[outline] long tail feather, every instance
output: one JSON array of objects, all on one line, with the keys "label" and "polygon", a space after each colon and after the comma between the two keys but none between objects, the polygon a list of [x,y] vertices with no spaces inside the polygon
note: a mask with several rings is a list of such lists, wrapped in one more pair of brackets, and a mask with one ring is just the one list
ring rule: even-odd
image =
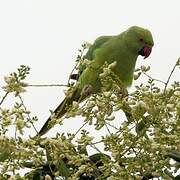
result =
[{"label": "long tail feather", "polygon": [[[82,101],[80,94],[77,88],[76,88],[71,97],[66,97],[55,110],[54,113],[53,118],[59,118],[63,117],[68,110],[70,106],[71,106],[73,101]],[[48,130],[49,130],[53,127],[50,127],[49,123],[52,119],[52,116],[50,116],[45,123],[37,135],[41,136],[48,132]]]}]

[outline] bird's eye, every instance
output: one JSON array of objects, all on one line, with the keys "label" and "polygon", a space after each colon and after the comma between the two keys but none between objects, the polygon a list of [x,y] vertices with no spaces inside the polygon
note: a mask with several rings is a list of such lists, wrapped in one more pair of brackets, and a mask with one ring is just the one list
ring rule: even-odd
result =
[{"label": "bird's eye", "polygon": [[142,37],[138,40],[141,42],[145,41],[144,40]]}]

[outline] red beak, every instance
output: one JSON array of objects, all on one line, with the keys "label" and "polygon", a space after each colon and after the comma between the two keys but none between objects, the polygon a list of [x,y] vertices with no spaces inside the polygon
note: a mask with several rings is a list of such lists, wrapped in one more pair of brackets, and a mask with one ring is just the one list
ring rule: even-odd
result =
[{"label": "red beak", "polygon": [[151,54],[152,48],[151,46],[145,46],[139,51],[139,55],[144,56],[144,60],[145,59]]},{"label": "red beak", "polygon": [[152,48],[153,47],[145,46],[143,49],[144,59],[145,59],[151,54]]}]

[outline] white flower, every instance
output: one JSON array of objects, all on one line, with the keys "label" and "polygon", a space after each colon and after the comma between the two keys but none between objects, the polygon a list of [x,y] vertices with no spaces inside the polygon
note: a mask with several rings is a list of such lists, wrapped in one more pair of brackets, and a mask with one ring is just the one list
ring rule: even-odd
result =
[{"label": "white flower", "polygon": [[52,178],[48,175],[46,175],[45,178],[45,180],[52,180]]},{"label": "white flower", "polygon": [[138,74],[134,74],[134,80],[136,80],[140,77],[141,73],[142,72],[138,72]]},{"label": "white flower", "polygon": [[115,119],[115,115],[114,117],[113,115],[108,117],[105,119],[111,121]]},{"label": "white flower", "polygon": [[74,100],[72,104],[73,108],[77,109],[79,107],[79,103],[75,101]]},{"label": "white flower", "polygon": [[111,69],[112,69],[117,65],[117,61],[112,62],[114,63],[109,64],[108,68]]},{"label": "white flower", "polygon": [[146,66],[142,65],[141,68],[142,71],[146,71]]},{"label": "white flower", "polygon": [[104,96],[108,98],[109,97],[112,95],[112,92],[108,91],[109,92],[103,92]]}]

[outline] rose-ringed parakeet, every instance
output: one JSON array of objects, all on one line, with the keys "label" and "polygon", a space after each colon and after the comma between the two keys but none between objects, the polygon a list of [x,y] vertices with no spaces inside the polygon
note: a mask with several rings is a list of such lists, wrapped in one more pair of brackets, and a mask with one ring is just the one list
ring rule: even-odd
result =
[{"label": "rose-ringed parakeet", "polygon": [[[90,94],[99,93],[101,89],[101,82],[99,76],[103,71],[101,67],[106,63],[110,64],[116,61],[115,65],[112,70],[121,81],[124,87],[128,87],[132,84],[134,71],[137,58],[140,55],[146,58],[150,55],[152,48],[154,44],[151,32],[148,30],[137,26],[133,26],[118,35],[112,36],[103,36],[96,39],[94,43],[89,49],[85,57],[86,58],[92,61],[91,64],[79,73],[78,83],[74,88],[72,95],[65,98],[57,108],[54,112],[53,118],[60,118],[66,113],[68,109],[72,104],[73,101],[77,101],[80,102],[87,98]],[[39,132],[40,136],[46,133],[51,127],[49,127],[49,123],[53,117],[49,117],[49,118]]]}]

